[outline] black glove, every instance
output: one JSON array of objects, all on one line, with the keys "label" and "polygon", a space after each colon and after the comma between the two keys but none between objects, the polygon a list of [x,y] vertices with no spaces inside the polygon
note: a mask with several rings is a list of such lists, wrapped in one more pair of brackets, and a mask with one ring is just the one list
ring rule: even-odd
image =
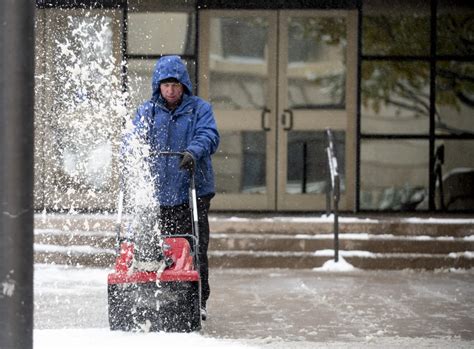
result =
[{"label": "black glove", "polygon": [[183,155],[183,157],[180,163],[179,168],[183,170],[188,170],[192,172],[194,171],[195,166],[195,162],[193,156],[188,152],[184,152]]}]

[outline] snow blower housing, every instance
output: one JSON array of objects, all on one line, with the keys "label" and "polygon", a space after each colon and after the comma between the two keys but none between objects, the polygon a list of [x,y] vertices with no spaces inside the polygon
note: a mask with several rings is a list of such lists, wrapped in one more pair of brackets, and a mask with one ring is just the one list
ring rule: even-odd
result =
[{"label": "snow blower housing", "polygon": [[[198,231],[196,193],[194,186],[194,177],[191,173],[190,188],[190,207],[192,218],[192,234],[187,233],[176,235],[159,235],[163,240],[162,260],[166,262],[164,268],[158,271],[142,271],[133,267],[135,249],[133,241],[127,241],[122,238],[120,232],[120,225],[118,225],[117,238],[119,249],[114,272],[108,275],[108,306],[109,324],[111,330],[136,331],[190,332],[200,330],[201,326],[201,316],[200,309],[201,299],[199,267],[198,250]],[[180,155],[182,153],[160,153],[159,155]],[[119,220],[121,220],[121,195],[119,202]],[[189,242],[193,242],[193,250]]]}]

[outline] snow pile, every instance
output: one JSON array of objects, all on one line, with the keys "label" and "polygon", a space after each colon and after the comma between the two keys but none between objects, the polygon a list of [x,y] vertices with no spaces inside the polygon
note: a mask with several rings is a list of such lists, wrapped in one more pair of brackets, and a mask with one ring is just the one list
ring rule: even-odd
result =
[{"label": "snow pile", "polygon": [[359,270],[349,263],[341,256],[339,256],[339,258],[338,262],[332,259],[325,262],[322,267],[314,268],[313,269],[314,271],[335,272],[342,272],[355,271]]},{"label": "snow pile", "polygon": [[403,222],[418,224],[472,224],[474,223],[474,219],[468,218],[438,218],[432,217],[426,218],[408,217],[410,218],[401,219],[402,223]]},{"label": "snow pile", "polygon": [[[383,254],[378,253],[374,253],[369,251],[361,250],[339,250],[339,258],[341,258],[341,256],[351,257],[358,256],[356,257],[373,258],[381,255]],[[314,252],[313,253],[314,256],[334,256],[335,252],[331,249],[326,249],[322,250],[318,250]]]},{"label": "snow pile", "polygon": [[451,258],[458,258],[463,257],[469,259],[470,259],[474,258],[474,252],[472,251],[465,251],[463,252],[452,252],[447,255]]}]

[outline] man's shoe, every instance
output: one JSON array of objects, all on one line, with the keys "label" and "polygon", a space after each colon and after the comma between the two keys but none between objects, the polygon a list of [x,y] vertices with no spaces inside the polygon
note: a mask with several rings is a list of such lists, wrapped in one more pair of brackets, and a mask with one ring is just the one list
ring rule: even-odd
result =
[{"label": "man's shoe", "polygon": [[201,315],[201,319],[204,321],[206,321],[207,317],[207,311],[205,307],[201,307],[200,311]]}]

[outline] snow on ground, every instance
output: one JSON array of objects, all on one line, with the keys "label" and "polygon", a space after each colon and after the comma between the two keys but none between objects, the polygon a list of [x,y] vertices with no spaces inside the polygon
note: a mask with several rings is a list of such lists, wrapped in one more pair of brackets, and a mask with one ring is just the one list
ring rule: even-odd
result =
[{"label": "snow on ground", "polygon": [[222,339],[208,338],[198,334],[138,333],[111,332],[107,329],[64,329],[60,330],[34,330],[34,349],[102,349],[111,348],[115,349],[146,348],[199,349],[313,349],[333,349],[342,348],[361,349],[370,348],[374,349],[383,348],[415,348],[420,349],[437,348],[441,349],[450,348],[471,349],[472,344],[447,337],[432,339],[401,337],[390,338],[378,337],[367,337],[363,343],[331,342],[292,342],[280,341],[275,343],[272,338],[266,338],[259,340],[231,339]]},{"label": "snow on ground", "polygon": [[35,266],[35,316],[34,349],[54,349],[58,348],[78,349],[131,348],[135,347],[142,348],[164,347],[169,348],[218,349],[250,349],[255,347],[230,340],[211,338],[207,338],[197,333],[186,334],[170,333],[127,333],[118,331],[114,332],[109,330],[106,318],[106,278],[110,270],[104,269],[58,266],[41,264]]},{"label": "snow on ground", "polygon": [[194,333],[187,334],[169,333],[136,333],[112,332],[107,328],[99,329],[61,329],[35,330],[34,335],[34,349],[54,349],[58,348],[79,349],[99,349],[112,348],[116,349],[127,348],[170,348],[177,349],[181,348],[204,349],[251,349],[256,347],[239,343],[235,341],[202,337],[204,336]]},{"label": "snow on ground", "polygon": [[106,277],[110,270],[105,269],[59,266],[40,264],[35,265],[35,312],[34,349],[82,348],[95,349],[112,348],[116,349],[145,348],[200,348],[245,349],[375,348],[474,348],[473,288],[474,270],[404,271],[355,271],[341,260],[337,266],[333,261],[317,270],[262,269],[211,269],[211,284],[213,291],[209,304],[210,316],[199,333],[182,334],[164,333],[127,333],[108,330]]},{"label": "snow on ground", "polygon": [[354,266],[349,263],[341,256],[338,257],[338,262],[337,262],[333,259],[326,261],[321,267],[312,269],[315,271],[339,272],[345,272],[358,270]]}]

